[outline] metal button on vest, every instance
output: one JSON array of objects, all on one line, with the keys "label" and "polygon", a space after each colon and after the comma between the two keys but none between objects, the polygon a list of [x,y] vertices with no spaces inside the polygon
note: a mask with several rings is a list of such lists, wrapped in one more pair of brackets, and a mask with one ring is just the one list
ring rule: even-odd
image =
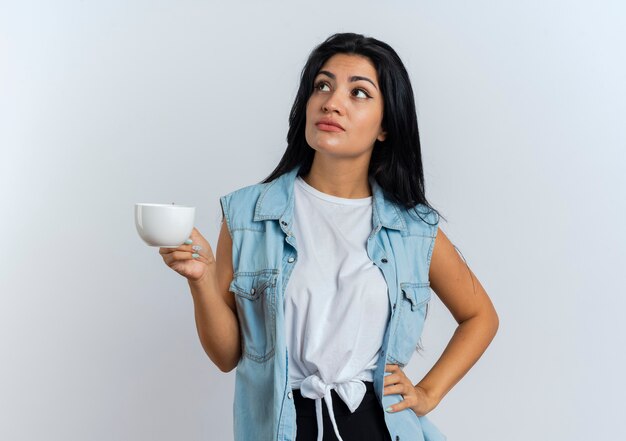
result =
[{"label": "metal button on vest", "polygon": [[253,294],[255,293],[255,288],[251,288],[250,293]]},{"label": "metal button on vest", "polygon": [[290,399],[292,399],[292,392],[290,392],[292,391],[288,392],[287,397]]},{"label": "metal button on vest", "polygon": [[294,262],[295,258],[294,257],[290,257],[289,259],[288,257],[288,262],[290,263]]}]

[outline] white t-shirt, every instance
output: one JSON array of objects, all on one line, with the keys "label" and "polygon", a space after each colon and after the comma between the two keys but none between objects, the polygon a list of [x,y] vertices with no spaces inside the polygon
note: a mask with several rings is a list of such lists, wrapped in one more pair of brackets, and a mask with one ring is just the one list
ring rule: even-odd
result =
[{"label": "white t-shirt", "polygon": [[298,262],[294,268],[285,291],[285,317],[286,335],[289,354],[289,377],[292,389],[300,389],[303,396],[316,400],[319,441],[323,434],[321,399],[325,400],[337,437],[341,440],[334,417],[331,390],[335,390],[352,412],[358,408],[366,391],[363,381],[372,381],[389,314],[388,288],[381,270],[369,259],[366,249],[368,237],[372,230],[372,196],[358,199],[342,198],[324,193],[310,186],[298,175],[294,187],[295,206],[293,228],[296,241]]}]

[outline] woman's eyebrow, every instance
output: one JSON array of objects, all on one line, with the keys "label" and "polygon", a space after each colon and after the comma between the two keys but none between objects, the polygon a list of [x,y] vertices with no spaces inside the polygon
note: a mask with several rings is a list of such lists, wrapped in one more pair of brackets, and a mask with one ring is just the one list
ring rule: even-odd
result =
[{"label": "woman's eyebrow", "polygon": [[[372,80],[366,77],[360,76],[354,76],[350,77],[350,82],[353,82],[361,80],[367,81],[370,82],[378,91],[378,89]],[[329,77],[334,80],[336,77],[334,74],[328,71],[323,70],[318,73],[319,74],[323,74]]]}]

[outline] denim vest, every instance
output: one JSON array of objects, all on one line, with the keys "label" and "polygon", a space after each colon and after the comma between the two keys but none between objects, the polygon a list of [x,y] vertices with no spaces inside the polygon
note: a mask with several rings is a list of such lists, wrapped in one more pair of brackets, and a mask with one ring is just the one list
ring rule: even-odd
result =
[{"label": "denim vest", "polygon": [[[289,381],[288,360],[284,320],[284,294],[290,275],[298,261],[297,238],[293,235],[294,183],[300,167],[296,167],[271,182],[246,186],[221,197],[220,202],[232,241],[233,277],[229,289],[235,296],[241,336],[242,355],[236,369],[234,408],[234,441],[296,441],[296,413]],[[437,215],[422,204],[408,210],[385,198],[381,187],[371,176],[373,229],[367,241],[367,253],[374,265],[380,267],[388,286],[390,314],[374,376],[375,392],[383,409],[402,400],[401,394],[382,395],[385,364],[397,364],[402,367],[408,363],[416,349],[422,330],[431,293],[428,273],[438,222]],[[383,412],[392,441],[443,441],[447,439],[426,416],[418,416],[409,408],[391,413]]]}]

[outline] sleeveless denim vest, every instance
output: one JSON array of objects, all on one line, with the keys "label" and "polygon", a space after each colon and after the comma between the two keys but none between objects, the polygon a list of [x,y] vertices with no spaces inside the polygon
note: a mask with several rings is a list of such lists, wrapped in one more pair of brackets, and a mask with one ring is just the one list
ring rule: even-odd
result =
[{"label": "sleeveless denim vest", "polygon": [[[296,441],[296,413],[289,381],[288,360],[284,320],[284,294],[290,275],[298,261],[297,238],[293,234],[294,195],[293,186],[300,167],[296,167],[269,183],[249,185],[219,198],[232,240],[233,277],[229,289],[235,296],[241,336],[242,356],[236,368],[234,407],[234,441]],[[372,219],[374,228],[367,240],[367,252],[373,264],[380,268],[388,285],[390,313],[374,377],[375,392],[383,409],[402,400],[401,395],[382,395],[385,364],[397,364],[403,368],[411,359],[420,338],[431,293],[428,273],[439,219],[434,212],[422,204],[408,210],[385,198],[381,187],[370,177],[372,192]],[[446,441],[445,437],[426,416],[417,416],[410,408],[392,413],[383,412],[392,441]]]}]

